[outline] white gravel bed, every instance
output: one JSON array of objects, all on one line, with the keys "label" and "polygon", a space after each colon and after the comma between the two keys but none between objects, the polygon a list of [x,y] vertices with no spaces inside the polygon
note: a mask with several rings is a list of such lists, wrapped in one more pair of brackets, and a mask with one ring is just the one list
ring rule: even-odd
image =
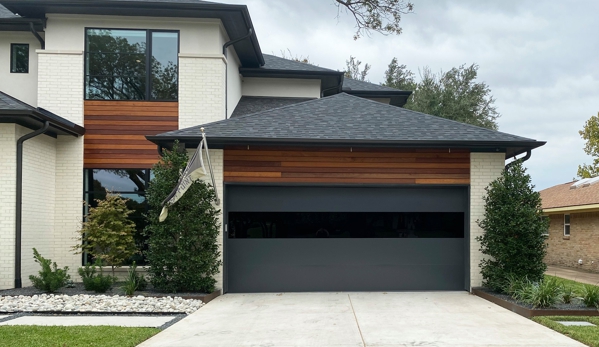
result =
[{"label": "white gravel bed", "polygon": [[0,296],[0,312],[86,312],[119,313],[132,312],[165,313],[184,312],[189,314],[194,312],[204,305],[201,300],[185,299],[178,297],[163,297],[159,298],[139,296],[131,297],[115,295],[114,296],[102,295],[66,295],[40,294],[42,295],[24,296]]}]

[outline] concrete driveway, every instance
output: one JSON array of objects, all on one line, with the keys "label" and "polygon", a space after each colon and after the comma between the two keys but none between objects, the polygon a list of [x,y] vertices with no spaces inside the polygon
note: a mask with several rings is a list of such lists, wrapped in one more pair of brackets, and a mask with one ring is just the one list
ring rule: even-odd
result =
[{"label": "concrete driveway", "polygon": [[271,294],[227,294],[214,300],[193,314],[140,345],[142,347],[171,346],[181,347],[224,346],[274,346],[278,347],[297,346],[353,346],[464,346],[558,346],[563,347],[584,345],[491,303],[465,292],[403,292],[398,293],[293,293]]}]

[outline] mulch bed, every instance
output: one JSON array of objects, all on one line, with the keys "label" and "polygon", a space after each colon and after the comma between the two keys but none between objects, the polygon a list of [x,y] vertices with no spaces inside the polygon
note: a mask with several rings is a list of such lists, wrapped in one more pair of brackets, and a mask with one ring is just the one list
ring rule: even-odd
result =
[{"label": "mulch bed", "polygon": [[511,296],[504,294],[494,292],[486,288],[473,288],[471,293],[516,313],[528,318],[536,316],[599,316],[599,311],[595,308],[591,308],[587,307],[575,298],[571,304],[565,304],[561,303],[549,308],[533,308],[531,305],[514,300]]}]

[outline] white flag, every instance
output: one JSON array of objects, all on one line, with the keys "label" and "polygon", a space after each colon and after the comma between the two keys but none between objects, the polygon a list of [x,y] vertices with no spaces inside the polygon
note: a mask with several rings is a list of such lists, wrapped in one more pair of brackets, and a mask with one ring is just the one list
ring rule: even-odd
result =
[{"label": "white flag", "polygon": [[206,175],[206,171],[204,167],[202,152],[202,147],[207,145],[206,144],[205,136],[200,143],[191,159],[190,159],[177,184],[173,190],[166,199],[162,203],[163,207],[159,217],[159,222],[163,222],[168,216],[168,207],[172,205],[179,200],[193,183],[193,182]]}]

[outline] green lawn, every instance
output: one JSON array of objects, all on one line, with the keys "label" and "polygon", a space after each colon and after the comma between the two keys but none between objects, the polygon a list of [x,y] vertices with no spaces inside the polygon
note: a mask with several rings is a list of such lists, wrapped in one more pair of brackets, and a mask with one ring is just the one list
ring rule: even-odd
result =
[{"label": "green lawn", "polygon": [[[533,317],[532,319],[537,322],[556,331],[592,347],[599,347],[599,317],[588,317],[566,316],[550,316],[546,317]],[[597,327],[567,326],[565,326],[555,321],[586,321],[598,325]]]},{"label": "green lawn", "polygon": [[113,347],[119,347],[136,346],[159,332],[159,329],[151,328],[133,328],[102,326],[73,326],[69,327],[55,326],[0,326],[0,347],[11,347],[15,346],[26,347],[85,347],[92,346]]},{"label": "green lawn", "polygon": [[547,275],[545,275],[545,278],[556,278],[559,282],[572,287],[576,292],[580,293],[583,288],[583,286],[588,284],[572,281],[574,280],[565,279],[558,277]]}]

